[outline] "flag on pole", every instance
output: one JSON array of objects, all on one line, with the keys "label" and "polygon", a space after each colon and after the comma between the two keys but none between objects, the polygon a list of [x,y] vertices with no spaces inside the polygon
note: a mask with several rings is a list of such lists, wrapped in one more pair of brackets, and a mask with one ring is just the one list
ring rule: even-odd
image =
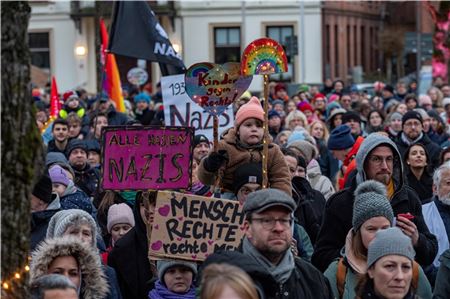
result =
[{"label": "flag on pole", "polygon": [[169,39],[167,34],[159,23],[154,13],[145,1],[118,1],[114,3],[114,10],[111,28],[111,34],[109,46],[109,50],[113,53],[136,58],[157,62],[159,63],[163,76],[184,73],[186,69],[180,54],[175,51]]},{"label": "flag on pole", "polygon": [[106,94],[114,101],[117,111],[121,112],[125,112],[125,106],[122,91],[119,73],[117,65],[114,54],[107,52],[108,40],[108,33],[105,25],[103,19],[100,19],[100,26],[102,43],[101,46],[101,60],[103,67],[102,90]]},{"label": "flag on pole", "polygon": [[50,117],[56,119],[58,116],[61,109],[61,105],[60,100],[58,94],[57,86],[56,81],[54,76],[52,76],[51,90],[50,99]]}]

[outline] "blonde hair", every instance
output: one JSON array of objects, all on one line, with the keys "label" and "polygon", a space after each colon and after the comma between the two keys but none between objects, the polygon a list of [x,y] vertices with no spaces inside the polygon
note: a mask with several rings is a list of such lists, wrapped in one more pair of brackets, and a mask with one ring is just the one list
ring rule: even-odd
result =
[{"label": "blonde hair", "polygon": [[227,264],[210,264],[203,270],[200,291],[200,299],[211,299],[218,298],[226,286],[230,287],[232,289],[238,294],[240,299],[258,299],[259,297],[253,281],[246,272],[235,266]]},{"label": "blonde hair", "polygon": [[285,124],[286,128],[291,129],[295,129],[290,127],[290,122],[295,119],[301,119],[303,123],[303,127],[306,128],[307,128],[308,124],[307,118],[304,113],[298,110],[294,110],[287,115],[285,119]]},{"label": "blonde hair", "polygon": [[314,120],[309,126],[308,131],[311,136],[313,136],[312,133],[313,128],[316,124],[320,124],[322,127],[324,131],[323,141],[328,141],[329,135],[329,131],[326,125],[323,121],[319,120]]}]

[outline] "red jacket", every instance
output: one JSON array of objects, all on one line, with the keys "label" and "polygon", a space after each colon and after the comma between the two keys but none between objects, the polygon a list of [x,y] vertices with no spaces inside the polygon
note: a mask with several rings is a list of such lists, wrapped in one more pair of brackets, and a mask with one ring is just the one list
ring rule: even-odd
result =
[{"label": "red jacket", "polygon": [[347,181],[349,175],[352,171],[356,169],[356,160],[354,159],[359,149],[361,144],[364,140],[364,137],[360,136],[359,136],[351,149],[347,154],[343,164],[346,168],[344,175],[344,177],[339,179],[339,190],[341,190],[345,188],[345,184]]}]

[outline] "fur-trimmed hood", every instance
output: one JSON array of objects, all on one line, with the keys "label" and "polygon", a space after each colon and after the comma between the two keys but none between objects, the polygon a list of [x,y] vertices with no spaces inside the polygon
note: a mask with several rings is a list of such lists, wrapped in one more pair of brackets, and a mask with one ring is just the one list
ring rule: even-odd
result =
[{"label": "fur-trimmed hood", "polygon": [[54,259],[60,256],[71,256],[75,257],[80,267],[81,275],[81,287],[80,298],[89,299],[102,299],[106,297],[109,287],[104,273],[102,269],[100,257],[95,251],[88,246],[80,242],[79,240],[72,237],[59,237],[61,238],[47,239],[42,242],[32,254],[30,275],[32,281],[46,274],[51,263]]}]

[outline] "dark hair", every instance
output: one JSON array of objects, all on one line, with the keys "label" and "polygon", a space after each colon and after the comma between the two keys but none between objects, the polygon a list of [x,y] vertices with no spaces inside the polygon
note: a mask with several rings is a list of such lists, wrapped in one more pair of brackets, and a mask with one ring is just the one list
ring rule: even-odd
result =
[{"label": "dark hair", "polygon": [[69,127],[68,123],[65,119],[61,118],[58,117],[53,123],[52,130],[53,131],[56,125],[59,124],[67,127],[67,128]]},{"label": "dark hair", "polygon": [[369,126],[370,124],[370,118],[373,113],[378,113],[380,116],[382,120],[381,126],[382,125],[384,125],[385,120],[385,116],[384,112],[377,109],[372,109],[369,113],[367,117],[367,121]]},{"label": "dark hair", "polygon": [[404,100],[405,105],[410,99],[411,101],[411,99],[415,101],[418,106],[418,100],[416,94],[412,93],[408,93],[405,97]]},{"label": "dark hair", "polygon": [[94,121],[95,123],[97,118],[98,120],[98,117],[105,117],[108,121],[108,117],[107,114],[99,112],[100,113],[97,113],[91,116],[89,125],[91,126],[89,127],[94,127]]},{"label": "dark hair", "polygon": [[57,274],[48,274],[40,277],[33,281],[30,286],[30,293],[31,299],[44,299],[45,295],[45,291],[50,290],[61,289],[63,290],[68,289],[72,289],[77,291],[76,287],[66,276]]},{"label": "dark hair", "polygon": [[[427,151],[426,146],[421,143],[417,143],[410,145],[406,150],[403,157],[403,159],[404,165],[408,165],[407,162],[410,152],[413,146],[419,146],[423,148],[425,153],[427,165],[425,167],[425,172],[426,172],[431,175],[430,172],[430,158]],[[410,167],[406,167],[406,171],[410,171]]]},{"label": "dark hair", "polygon": [[449,146],[445,148],[441,151],[440,156],[440,161],[439,165],[442,165],[444,162],[444,158],[445,154],[450,152],[450,146]]}]

